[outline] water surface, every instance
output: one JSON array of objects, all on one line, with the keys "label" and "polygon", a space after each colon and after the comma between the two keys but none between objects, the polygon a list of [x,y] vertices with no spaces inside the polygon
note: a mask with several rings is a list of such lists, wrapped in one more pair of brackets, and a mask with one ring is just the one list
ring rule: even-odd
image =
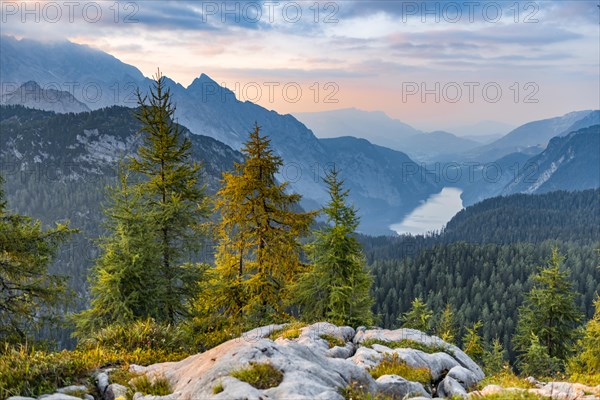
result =
[{"label": "water surface", "polygon": [[462,190],[458,188],[446,187],[439,193],[432,196],[424,203],[407,215],[402,222],[390,225],[390,229],[400,234],[411,234],[416,235],[442,229],[449,220],[464,207],[460,197]]}]

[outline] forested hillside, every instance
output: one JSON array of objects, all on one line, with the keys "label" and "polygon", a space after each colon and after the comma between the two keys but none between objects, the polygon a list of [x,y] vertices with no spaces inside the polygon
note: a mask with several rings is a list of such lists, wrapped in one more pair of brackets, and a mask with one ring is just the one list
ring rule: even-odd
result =
[{"label": "forested hillside", "polygon": [[510,339],[514,333],[518,308],[532,284],[531,277],[539,268],[545,266],[555,245],[566,258],[563,264],[577,293],[577,305],[588,319],[593,313],[593,301],[596,292],[600,291],[600,258],[597,250],[600,246],[600,189],[575,192],[558,191],[540,195],[516,195],[489,199],[460,211],[450,222],[442,232],[428,236],[360,237],[374,276],[375,311],[385,327],[397,327],[401,325],[400,317],[411,308],[411,302],[416,298],[421,297],[431,309],[440,314],[449,303],[455,313],[457,337],[461,336],[461,327],[469,326],[479,320],[483,322],[482,333],[486,342],[498,337],[507,348],[511,349]]},{"label": "forested hillside", "polygon": [[[482,245],[463,243],[440,245],[418,251],[414,256],[401,259],[378,260],[371,264],[374,280],[374,292],[376,300],[375,312],[380,315],[384,327],[397,327],[401,325],[398,318],[410,309],[412,300],[418,296],[425,300],[431,309],[441,311],[449,303],[455,312],[457,337],[460,337],[461,327],[469,326],[480,319],[483,323],[482,335],[488,343],[497,336],[506,348],[511,348],[510,339],[514,333],[517,317],[517,307],[522,304],[523,296],[531,287],[531,274],[546,263],[556,242],[548,241],[536,245],[523,243],[502,245],[490,244]],[[600,272],[597,267],[599,263],[596,247],[591,245],[560,244],[559,251],[567,257],[563,265],[570,270],[570,277],[578,294],[577,304],[589,319],[593,313],[593,301],[595,293],[600,291]]]}]

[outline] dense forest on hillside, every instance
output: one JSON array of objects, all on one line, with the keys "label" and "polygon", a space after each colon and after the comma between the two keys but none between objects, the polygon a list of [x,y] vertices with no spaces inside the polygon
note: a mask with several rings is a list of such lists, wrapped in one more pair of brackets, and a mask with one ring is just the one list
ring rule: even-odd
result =
[{"label": "dense forest on hillside", "polygon": [[[412,300],[417,297],[424,299],[432,310],[442,311],[448,303],[455,311],[458,327],[470,326],[479,319],[483,322],[482,333],[485,341],[489,342],[496,337],[509,349],[517,318],[517,308],[521,303],[524,295],[531,287],[530,276],[545,264],[557,242],[548,241],[536,245],[523,243],[502,245],[490,244],[483,245],[463,243],[439,245],[418,251],[414,256],[401,259],[378,260],[371,264],[372,272],[375,277],[374,290],[376,301],[375,312],[381,316],[383,326],[391,328],[400,326],[399,317],[410,308]],[[570,276],[578,293],[577,304],[588,318],[593,314],[593,302],[595,293],[600,291],[600,275],[598,254],[594,246],[559,244],[559,250],[566,258],[564,265],[570,272]]]},{"label": "dense forest on hillside", "polygon": [[559,191],[540,195],[526,195],[522,194],[492,198],[464,209],[451,220],[443,231],[424,236],[374,237],[360,236],[374,278],[375,310],[385,327],[397,327],[401,325],[399,317],[410,309],[412,300],[421,296],[431,309],[439,313],[449,304],[454,308],[458,327],[470,326],[480,319],[483,323],[482,333],[487,343],[498,337],[509,350],[516,323],[518,305],[522,303],[523,296],[531,287],[531,275],[546,263],[555,245],[565,257],[564,267],[568,270],[578,296],[577,305],[589,319],[593,313],[594,294],[600,291],[600,258],[597,250],[600,245],[600,189],[576,192]]}]

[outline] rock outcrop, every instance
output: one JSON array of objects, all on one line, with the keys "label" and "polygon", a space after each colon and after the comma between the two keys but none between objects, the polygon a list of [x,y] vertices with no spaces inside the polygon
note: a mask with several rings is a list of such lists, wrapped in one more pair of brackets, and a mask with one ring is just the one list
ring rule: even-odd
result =
[{"label": "rock outcrop", "polygon": [[[173,393],[162,400],[209,399],[344,399],[343,393],[348,387],[360,388],[365,393],[386,395],[392,398],[433,398],[442,394],[449,397],[456,395],[465,397],[484,376],[480,367],[458,348],[436,337],[411,329],[392,330],[340,327],[327,323],[318,323],[301,328],[294,334],[281,336],[278,332],[287,329],[282,325],[273,325],[255,329],[206,352],[192,356],[179,362],[157,364],[144,368],[132,366],[136,371],[145,374],[151,379],[165,378],[170,383]],[[258,364],[270,364],[284,376],[278,386],[260,389],[233,376],[239,369]],[[395,360],[410,369],[430,370],[431,374],[430,382],[413,382],[397,374],[384,374],[375,379],[371,375],[370,370],[377,367],[382,360],[396,354]],[[135,400],[157,400],[157,397],[136,395]]]}]

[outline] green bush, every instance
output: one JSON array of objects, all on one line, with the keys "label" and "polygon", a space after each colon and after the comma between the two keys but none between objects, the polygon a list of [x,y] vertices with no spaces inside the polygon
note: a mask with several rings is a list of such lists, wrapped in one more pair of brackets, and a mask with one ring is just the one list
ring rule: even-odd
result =
[{"label": "green bush", "polygon": [[231,376],[248,383],[258,389],[266,389],[278,386],[282,381],[284,376],[282,372],[269,363],[259,363],[251,362],[248,367],[232,372]]}]

